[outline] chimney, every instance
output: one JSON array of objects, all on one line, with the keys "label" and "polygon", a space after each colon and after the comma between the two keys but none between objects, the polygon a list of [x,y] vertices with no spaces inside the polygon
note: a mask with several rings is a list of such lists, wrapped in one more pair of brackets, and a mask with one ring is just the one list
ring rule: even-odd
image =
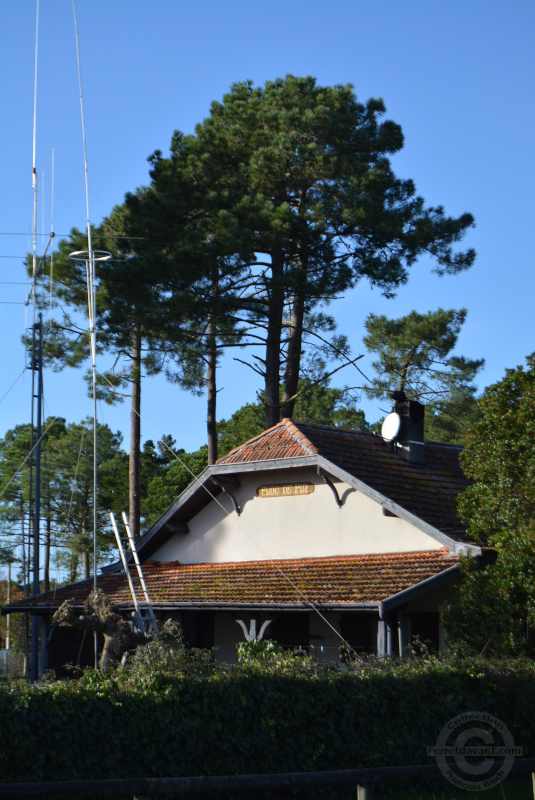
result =
[{"label": "chimney", "polygon": [[403,391],[396,391],[391,394],[394,401],[394,411],[400,416],[401,424],[399,432],[396,438],[403,448],[403,454],[408,462],[417,465],[423,465],[425,460],[424,455],[424,420],[425,406],[417,401],[408,399]]}]

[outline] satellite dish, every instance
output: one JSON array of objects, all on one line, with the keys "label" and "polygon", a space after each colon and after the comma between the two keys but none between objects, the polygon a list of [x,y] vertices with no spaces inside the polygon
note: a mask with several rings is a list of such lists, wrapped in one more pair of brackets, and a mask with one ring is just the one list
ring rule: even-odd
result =
[{"label": "satellite dish", "polygon": [[381,432],[382,437],[388,442],[392,441],[395,439],[399,432],[401,424],[401,419],[399,414],[395,412],[391,412],[385,419],[382,425]]}]

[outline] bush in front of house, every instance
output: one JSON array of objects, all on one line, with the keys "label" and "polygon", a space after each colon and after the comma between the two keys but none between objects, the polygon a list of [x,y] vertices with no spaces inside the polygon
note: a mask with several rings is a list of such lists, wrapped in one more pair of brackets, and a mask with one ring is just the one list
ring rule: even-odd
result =
[{"label": "bush in front of house", "polygon": [[452,659],[417,659],[400,662],[355,662],[346,668],[320,667],[307,657],[266,660],[247,658],[239,667],[219,666],[206,652],[176,648],[174,653],[145,650],[125,669],[105,678],[96,670],[87,670],[80,680],[53,683],[36,688],[15,686],[0,693],[0,782],[210,775],[325,770],[394,765],[434,763],[425,750],[435,744],[440,730],[451,719],[465,711],[483,711],[498,717],[510,730],[516,744],[523,747],[525,756],[533,755],[535,742],[535,665],[530,662],[498,662]]}]

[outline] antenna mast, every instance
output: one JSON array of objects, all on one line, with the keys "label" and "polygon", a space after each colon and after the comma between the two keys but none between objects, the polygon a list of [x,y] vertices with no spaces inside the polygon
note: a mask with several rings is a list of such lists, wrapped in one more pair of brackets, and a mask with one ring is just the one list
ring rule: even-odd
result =
[{"label": "antenna mast", "polygon": [[[96,253],[92,250],[91,228],[89,206],[88,168],[85,127],[78,31],[75,0],[73,0],[73,8],[76,44],[80,99],[84,160],[88,251],[72,253],[71,258],[76,261],[85,261],[87,283],[89,328],[92,369],[93,417],[94,424],[93,461],[93,551],[94,591],[96,597],[97,585],[97,518],[98,514],[97,463],[97,403],[96,380],[96,340],[97,336],[96,323],[96,301],[95,260],[102,261],[110,259],[112,254],[100,252]],[[97,633],[94,637],[94,647],[95,669],[98,665],[98,652]]]},{"label": "antenna mast", "polygon": [[[36,136],[37,114],[37,76],[38,54],[38,36],[39,14],[39,0],[37,0],[36,7],[36,26],[35,49],[34,84],[34,103],[33,126],[33,147],[32,170],[33,202],[33,280],[35,280],[37,261],[37,183],[36,160]],[[33,315],[33,324],[35,324],[35,296],[34,294]]]},{"label": "antenna mast", "polygon": [[[29,468],[29,524],[28,573],[30,573],[31,555],[31,541],[33,532],[33,579],[32,590],[34,594],[39,594],[40,587],[39,582],[39,529],[35,526],[40,524],[39,513],[39,492],[36,479],[35,497],[33,501],[34,513],[32,517],[33,466],[35,457],[36,477],[40,475],[38,462],[40,455],[40,446],[34,451],[35,399],[35,373],[38,368],[35,352],[36,320],[36,300],[35,285],[37,269],[37,182],[36,159],[37,97],[38,38],[39,20],[39,0],[36,1],[36,23],[35,46],[33,130],[32,169],[33,204],[33,215],[32,226],[33,230],[32,281],[33,298],[32,309],[32,349],[31,353],[32,387],[30,435],[30,450],[31,454]],[[38,656],[39,652],[39,619],[34,614],[31,619],[31,656],[30,679],[33,684],[38,680],[39,674]],[[40,418],[39,398],[37,401],[38,429],[40,426]],[[38,382],[38,391],[41,391],[41,378]],[[26,624],[26,638],[29,628]]]}]

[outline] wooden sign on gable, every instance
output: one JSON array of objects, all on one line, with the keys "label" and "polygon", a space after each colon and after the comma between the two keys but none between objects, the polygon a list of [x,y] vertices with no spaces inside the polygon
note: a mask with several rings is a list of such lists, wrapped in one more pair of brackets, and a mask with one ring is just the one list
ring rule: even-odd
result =
[{"label": "wooden sign on gable", "polygon": [[314,492],[314,484],[310,483],[296,483],[294,484],[266,485],[258,487],[257,492],[256,491],[257,497],[266,498],[305,495],[310,494]]}]

